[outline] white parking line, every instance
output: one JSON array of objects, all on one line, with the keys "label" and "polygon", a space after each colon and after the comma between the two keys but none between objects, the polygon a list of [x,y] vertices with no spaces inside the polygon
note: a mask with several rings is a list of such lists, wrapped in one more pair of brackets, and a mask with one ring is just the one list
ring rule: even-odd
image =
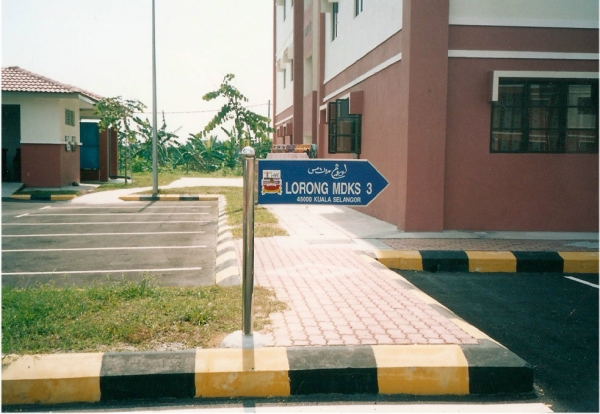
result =
[{"label": "white parking line", "polygon": [[157,272],[178,271],[182,271],[201,270],[201,267],[192,267],[188,268],[174,268],[152,269],[129,269],[101,270],[79,271],[60,271],[38,272],[11,272],[7,273],[3,272],[1,276],[35,275],[48,275],[57,274],[61,275],[66,274],[81,274],[104,273],[122,273],[145,272]]},{"label": "white parking line", "polygon": [[570,276],[565,276],[565,278],[581,283],[587,285],[597,288],[597,289],[600,288],[600,286],[583,280]]},{"label": "white parking line", "polygon": [[27,213],[20,215],[15,217],[15,218],[19,218],[24,217],[29,215],[31,213]]},{"label": "white parking line", "polygon": [[106,225],[115,224],[154,224],[177,223],[209,223],[209,221],[204,221],[198,220],[200,221],[138,221],[116,222],[100,222],[66,223],[3,223],[2,226],[38,226],[61,225],[87,225],[108,224]]},{"label": "white parking line", "polygon": [[103,236],[126,235],[135,235],[168,234],[204,234],[206,231],[173,231],[171,232],[127,232],[119,233],[121,232],[111,233],[76,233],[54,234],[38,234],[16,235],[2,235],[2,238],[8,238],[31,237],[47,237],[76,236]]},{"label": "white parking line", "polygon": [[[192,213],[156,213],[134,212],[130,213],[58,213],[54,214],[42,213],[32,214],[32,217],[49,216],[104,216],[127,215],[165,215],[169,216],[174,215],[207,215],[211,213],[198,212]],[[19,216],[20,217],[27,215],[27,214]]]},{"label": "white parking line", "polygon": [[143,246],[121,247],[107,247],[85,248],[75,248],[53,249],[24,249],[6,250],[2,250],[2,253],[10,253],[33,252],[47,252],[70,251],[89,251],[112,250],[140,250],[163,249],[185,249],[206,248],[206,245],[194,245],[190,246]]},{"label": "white parking line", "polygon": [[100,210],[109,209],[136,209],[140,210],[149,209],[164,209],[169,208],[173,209],[180,208],[190,209],[197,208],[210,208],[214,206],[208,206],[200,205],[192,206],[172,205],[168,206],[160,205],[162,206],[152,205],[139,205],[137,206],[100,206],[102,207],[94,206],[89,207],[79,206],[47,206],[40,209],[54,209],[66,210],[93,209],[102,209]]}]

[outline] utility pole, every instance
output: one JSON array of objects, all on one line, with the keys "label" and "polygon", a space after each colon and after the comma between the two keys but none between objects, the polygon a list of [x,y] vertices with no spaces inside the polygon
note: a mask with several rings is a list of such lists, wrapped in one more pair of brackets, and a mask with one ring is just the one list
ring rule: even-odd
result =
[{"label": "utility pole", "polygon": [[158,194],[158,173],[157,150],[157,105],[156,82],[156,58],[155,35],[155,0],[153,0],[152,3],[152,78],[153,86],[152,84],[153,94],[153,124],[152,147],[152,172],[153,194]]}]

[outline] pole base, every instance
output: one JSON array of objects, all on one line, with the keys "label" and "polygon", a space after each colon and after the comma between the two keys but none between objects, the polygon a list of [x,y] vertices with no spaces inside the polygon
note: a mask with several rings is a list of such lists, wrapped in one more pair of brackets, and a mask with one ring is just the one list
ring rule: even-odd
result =
[{"label": "pole base", "polygon": [[272,343],[268,340],[266,336],[256,333],[248,335],[244,335],[242,331],[240,330],[232,333],[225,337],[221,343],[220,348],[226,348],[249,349],[261,348],[265,347],[272,346]]}]

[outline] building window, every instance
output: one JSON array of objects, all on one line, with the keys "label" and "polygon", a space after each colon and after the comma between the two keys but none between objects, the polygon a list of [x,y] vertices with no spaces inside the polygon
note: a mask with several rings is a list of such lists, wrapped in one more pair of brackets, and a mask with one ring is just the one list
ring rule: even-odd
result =
[{"label": "building window", "polygon": [[338,13],[339,7],[337,2],[336,2],[332,4],[332,22],[331,26],[332,32],[332,41],[336,39],[338,35]]},{"label": "building window", "polygon": [[294,59],[291,59],[291,66],[290,77],[290,81],[293,82],[294,80]]},{"label": "building window", "polygon": [[287,69],[284,69],[282,73],[283,77],[283,88],[285,89],[287,85],[286,83],[287,81]]},{"label": "building window", "polygon": [[283,19],[285,22],[286,18],[287,11],[286,8],[287,10],[286,0],[283,0]]},{"label": "building window", "polygon": [[71,126],[75,126],[75,115],[74,111],[73,111],[66,109],[65,110],[65,124]]},{"label": "building window", "polygon": [[363,10],[363,0],[355,0],[355,17],[359,15]]},{"label": "building window", "polygon": [[328,104],[328,136],[329,146],[328,151],[330,154],[339,153],[351,153],[360,154],[361,148],[361,114],[349,114],[349,99],[339,99]]},{"label": "building window", "polygon": [[598,153],[598,80],[542,79],[505,79],[500,80],[497,100],[492,106],[491,152],[546,153]]}]

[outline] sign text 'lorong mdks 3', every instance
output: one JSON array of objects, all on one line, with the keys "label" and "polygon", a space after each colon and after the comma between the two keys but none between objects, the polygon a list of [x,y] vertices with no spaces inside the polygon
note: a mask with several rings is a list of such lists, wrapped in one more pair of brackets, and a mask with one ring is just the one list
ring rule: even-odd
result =
[{"label": "sign text 'lorong mdks 3'", "polygon": [[389,184],[368,160],[258,160],[258,204],[317,204],[366,206]]}]

